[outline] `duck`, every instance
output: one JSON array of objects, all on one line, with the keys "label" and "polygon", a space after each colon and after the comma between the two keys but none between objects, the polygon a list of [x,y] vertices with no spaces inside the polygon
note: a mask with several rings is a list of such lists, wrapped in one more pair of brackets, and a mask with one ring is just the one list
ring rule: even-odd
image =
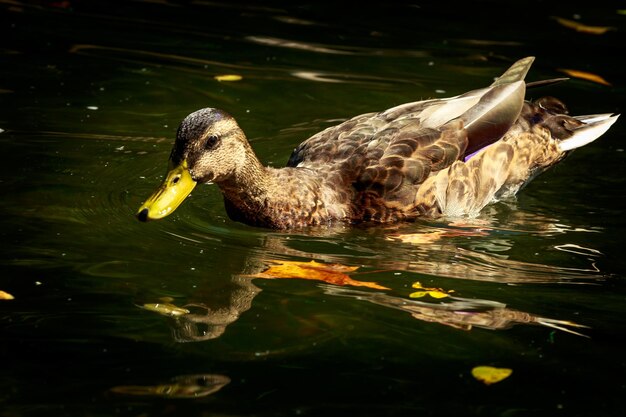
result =
[{"label": "duck", "polygon": [[517,61],[489,86],[449,98],[438,98],[405,103],[383,111],[362,114],[325,129],[307,139],[294,149],[284,168],[267,167],[262,164],[233,116],[218,108],[205,108],[191,113],[180,123],[170,155],[168,171],[162,183],[137,211],[136,217],[143,222],[165,218],[177,209],[198,183],[217,185],[223,197],[226,212],[231,219],[253,226],[275,229],[296,229],[342,222],[350,224],[368,223],[379,224],[415,220],[421,217],[475,217],[488,204],[512,197],[535,177],[562,160],[575,149],[590,143],[605,133],[620,115],[611,113],[570,116],[565,104],[553,97],[543,97],[533,101],[525,100],[526,88],[554,82],[550,80],[528,83],[523,81],[535,57],[527,57]]}]

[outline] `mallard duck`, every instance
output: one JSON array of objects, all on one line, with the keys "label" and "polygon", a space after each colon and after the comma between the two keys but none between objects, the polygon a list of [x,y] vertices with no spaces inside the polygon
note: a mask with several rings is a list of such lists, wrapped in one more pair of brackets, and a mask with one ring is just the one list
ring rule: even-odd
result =
[{"label": "mallard duck", "polygon": [[217,184],[223,195],[227,213],[234,220],[257,226],[278,229],[299,228],[341,221],[386,223],[415,219],[420,216],[475,216],[488,204],[514,195],[533,178],[561,160],[574,149],[587,144],[599,137],[618,119],[616,114],[569,116],[565,105],[555,98],[545,97],[532,102],[524,101],[526,86],[524,79],[535,57],[527,57],[516,62],[490,86],[447,99],[434,99],[403,104],[381,112],[359,115],[315,134],[295,148],[284,168],[270,168],[262,165],[234,118],[223,110],[208,107],[192,113],[181,122],[169,160],[169,170],[162,184],[139,209],[137,217],[142,221],[162,218],[172,213],[190,193],[197,183]]}]

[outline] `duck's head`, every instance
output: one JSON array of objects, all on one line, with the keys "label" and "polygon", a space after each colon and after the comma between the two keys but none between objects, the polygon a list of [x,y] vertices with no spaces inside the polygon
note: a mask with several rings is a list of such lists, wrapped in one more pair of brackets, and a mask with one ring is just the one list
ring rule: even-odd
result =
[{"label": "duck's head", "polygon": [[170,155],[168,171],[163,182],[138,210],[137,215],[139,220],[144,221],[160,219],[172,213],[192,191],[197,183],[219,183],[227,180],[234,175],[240,165],[245,164],[246,155],[249,151],[249,145],[242,130],[238,126],[234,118],[222,110],[211,108],[205,108],[188,115],[182,122],[178,129],[175,143]]}]

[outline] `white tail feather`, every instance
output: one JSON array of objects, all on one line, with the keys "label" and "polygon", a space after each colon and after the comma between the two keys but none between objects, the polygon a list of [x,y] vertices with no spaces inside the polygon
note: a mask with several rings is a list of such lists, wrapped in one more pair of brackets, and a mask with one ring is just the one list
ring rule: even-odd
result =
[{"label": "white tail feather", "polygon": [[598,115],[576,116],[575,118],[585,123],[585,125],[577,129],[571,138],[559,142],[559,149],[564,152],[581,147],[590,143],[605,133],[618,118],[620,114],[596,114]]}]

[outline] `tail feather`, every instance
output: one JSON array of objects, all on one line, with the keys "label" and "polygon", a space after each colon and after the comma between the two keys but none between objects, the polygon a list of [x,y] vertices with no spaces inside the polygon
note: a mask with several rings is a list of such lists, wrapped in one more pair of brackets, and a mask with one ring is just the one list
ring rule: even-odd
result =
[{"label": "tail feather", "polygon": [[594,141],[606,132],[618,118],[620,114],[605,114],[600,114],[580,116],[573,117],[585,124],[576,129],[571,137],[564,140],[560,141],[558,147],[563,152],[569,151],[586,145]]}]

